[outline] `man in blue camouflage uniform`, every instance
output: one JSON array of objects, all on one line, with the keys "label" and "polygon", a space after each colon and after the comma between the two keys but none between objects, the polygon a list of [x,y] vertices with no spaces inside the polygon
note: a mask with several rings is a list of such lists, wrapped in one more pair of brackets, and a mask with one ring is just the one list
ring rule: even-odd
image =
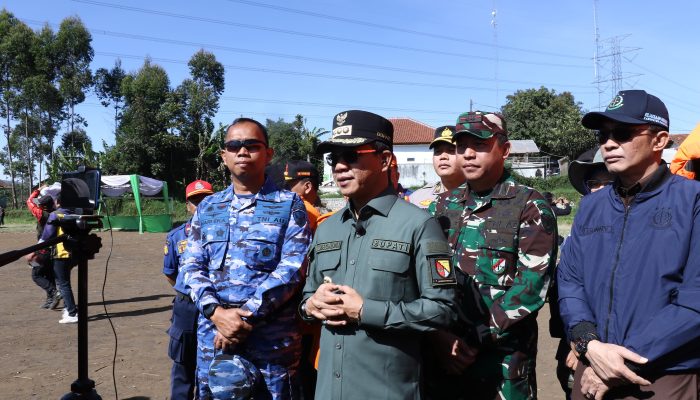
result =
[{"label": "man in blue camouflage uniform", "polygon": [[293,399],[300,352],[300,339],[294,297],[299,291],[303,282],[302,266],[310,241],[306,212],[302,200],[292,192],[281,190],[263,173],[273,154],[264,126],[255,120],[240,117],[228,127],[222,157],[231,174],[233,184],[223,191],[208,197],[200,204],[194,216],[180,272],[184,274],[184,282],[200,313],[198,329],[198,390],[200,399],[241,398],[268,399]]},{"label": "man in blue camouflage uniform", "polygon": [[[178,274],[181,256],[185,249],[191,225],[188,221],[168,233],[164,250],[164,257],[163,274],[176,291],[176,295],[173,303],[173,312],[171,320],[171,326],[168,331],[170,338],[168,353],[173,362],[171,373],[171,400],[185,399],[190,400],[194,398],[197,342],[196,333],[197,328],[198,310],[188,295],[184,285],[182,274]],[[211,183],[197,179],[186,187],[186,207],[189,214],[193,215],[202,199],[213,193]]]}]

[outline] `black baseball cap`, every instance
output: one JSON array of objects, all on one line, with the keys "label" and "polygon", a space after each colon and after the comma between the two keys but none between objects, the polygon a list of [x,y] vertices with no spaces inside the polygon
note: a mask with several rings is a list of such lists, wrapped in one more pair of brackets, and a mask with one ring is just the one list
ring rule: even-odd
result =
[{"label": "black baseball cap", "polygon": [[383,117],[370,112],[358,110],[349,110],[336,114],[333,120],[333,126],[331,138],[319,144],[317,148],[317,153],[322,154],[330,152],[333,147],[355,147],[374,142],[381,142],[387,144],[391,150],[393,143],[393,126],[391,122]]},{"label": "black baseball cap", "polygon": [[589,112],[583,117],[581,122],[583,126],[589,129],[599,129],[607,122],[611,121],[624,124],[635,125],[644,125],[649,124],[659,126],[668,130],[669,128],[669,116],[667,108],[661,100],[655,96],[649,94],[643,90],[625,90],[619,92],[615,98],[610,102],[605,111],[599,112]]},{"label": "black baseball cap", "polygon": [[296,160],[287,162],[285,167],[284,176],[285,181],[308,178],[314,181],[318,181],[318,172],[314,165],[309,162],[301,160]]},{"label": "black baseball cap", "polygon": [[452,139],[454,135],[455,131],[455,127],[451,125],[444,125],[446,126],[441,126],[435,129],[434,138],[430,144],[428,149],[432,149],[437,144],[441,142],[448,143],[454,145]]}]

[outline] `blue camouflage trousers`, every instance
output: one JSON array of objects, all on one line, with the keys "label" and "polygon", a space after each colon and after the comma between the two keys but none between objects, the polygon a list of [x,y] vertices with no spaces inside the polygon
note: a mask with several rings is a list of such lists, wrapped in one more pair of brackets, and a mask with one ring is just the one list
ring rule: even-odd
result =
[{"label": "blue camouflage trousers", "polygon": [[[243,367],[250,370],[238,370],[234,373],[241,376],[231,376],[230,380],[237,385],[253,385],[251,399],[258,400],[295,400],[299,398],[299,388],[297,372],[301,353],[300,342],[301,338],[299,332],[288,332],[283,341],[275,340],[273,335],[268,335],[264,326],[256,326],[244,343],[235,349],[233,353],[248,361]],[[200,315],[198,329],[197,362],[197,375],[199,399],[206,400],[218,400],[214,393],[221,392],[220,388],[214,388],[209,385],[210,367],[216,354],[213,346],[215,334],[215,328],[213,323]],[[249,382],[254,376],[263,378],[254,382]]]}]

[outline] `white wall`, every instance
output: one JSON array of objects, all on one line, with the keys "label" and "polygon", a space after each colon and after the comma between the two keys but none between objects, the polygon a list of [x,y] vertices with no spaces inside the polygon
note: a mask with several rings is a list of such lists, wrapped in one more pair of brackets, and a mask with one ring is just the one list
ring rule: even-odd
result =
[{"label": "white wall", "polygon": [[[400,182],[404,187],[411,187],[422,186],[428,183],[436,182],[440,179],[435,172],[432,163],[432,150],[428,149],[428,144],[421,144],[417,145],[395,145],[393,150],[399,166]],[[332,174],[329,166],[325,163],[324,168],[324,182],[332,180]]]}]

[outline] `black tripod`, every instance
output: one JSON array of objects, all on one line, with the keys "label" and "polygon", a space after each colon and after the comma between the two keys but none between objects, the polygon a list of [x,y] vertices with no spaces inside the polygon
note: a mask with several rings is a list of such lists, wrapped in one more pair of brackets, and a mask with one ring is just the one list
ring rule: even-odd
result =
[{"label": "black tripod", "polygon": [[24,255],[62,243],[71,254],[78,262],[78,378],[71,385],[71,392],[63,396],[61,400],[101,400],[95,389],[95,382],[88,378],[88,323],[87,319],[88,289],[88,259],[94,259],[94,255],[98,252],[101,246],[101,238],[94,234],[88,234],[92,228],[102,228],[100,216],[76,216],[66,215],[55,221],[65,233],[61,235],[41,243],[22,249],[0,254],[0,267],[18,259]]}]

